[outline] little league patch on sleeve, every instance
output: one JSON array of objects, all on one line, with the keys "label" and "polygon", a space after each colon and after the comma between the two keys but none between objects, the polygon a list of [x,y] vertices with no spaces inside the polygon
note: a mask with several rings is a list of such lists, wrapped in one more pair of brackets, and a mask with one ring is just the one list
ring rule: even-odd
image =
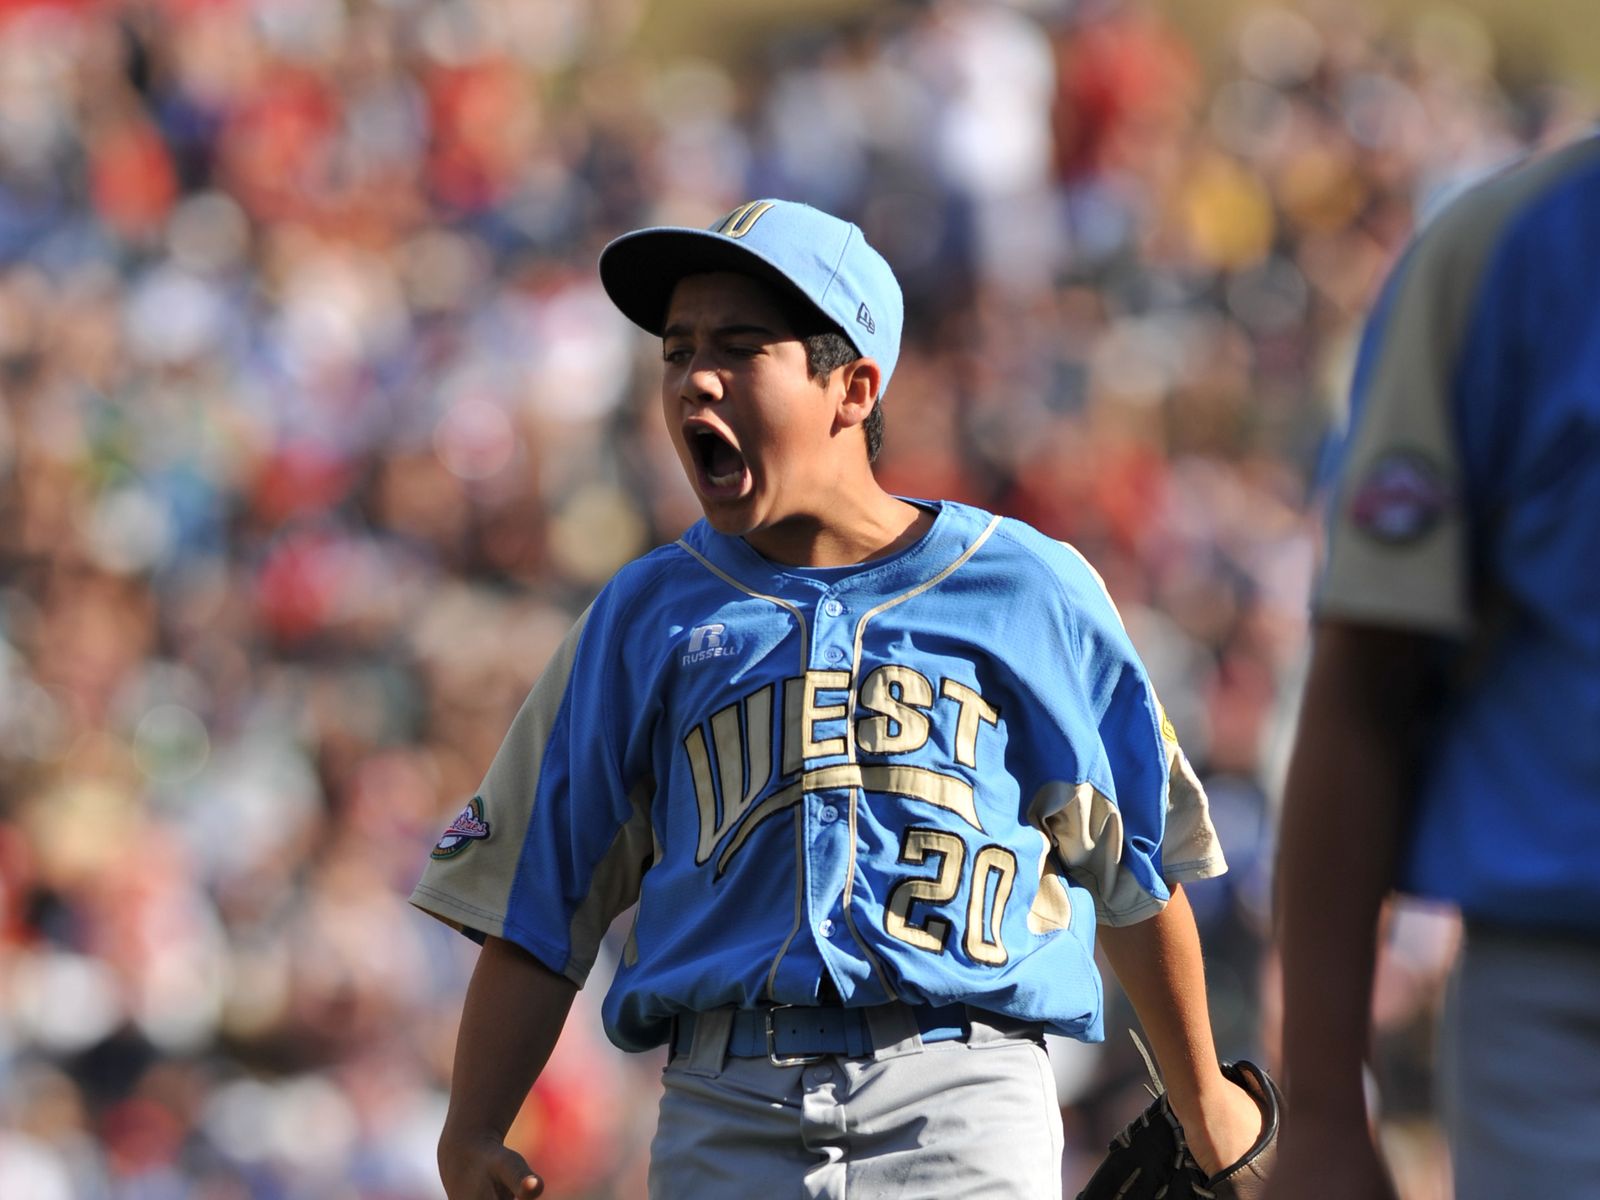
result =
[{"label": "little league patch on sleeve", "polygon": [[1421,538],[1433,529],[1455,501],[1438,468],[1425,454],[1409,449],[1388,452],[1375,460],[1362,478],[1350,503],[1350,518],[1355,526],[1379,541],[1394,544],[1407,543]]},{"label": "little league patch on sleeve", "polygon": [[452,857],[458,854],[474,841],[487,839],[490,835],[490,826],[484,816],[481,797],[474,797],[448,827],[431,852],[432,859],[443,859]]}]

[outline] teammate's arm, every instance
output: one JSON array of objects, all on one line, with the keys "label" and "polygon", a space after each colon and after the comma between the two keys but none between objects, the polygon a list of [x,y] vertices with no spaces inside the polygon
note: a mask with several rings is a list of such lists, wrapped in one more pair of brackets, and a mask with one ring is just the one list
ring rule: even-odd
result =
[{"label": "teammate's arm", "polygon": [[1222,1076],[1211,1031],[1199,935],[1182,886],[1173,884],[1169,901],[1156,916],[1125,926],[1100,925],[1097,935],[1106,957],[1135,1010],[1160,1070],[1174,1114],[1182,1125],[1197,1162],[1210,1175],[1248,1154],[1262,1130],[1262,1114],[1251,1095]]},{"label": "teammate's arm", "polygon": [[577,989],[571,981],[553,972],[516,944],[493,937],[486,940],[467,990],[454,1061],[450,1100],[438,1150],[438,1161],[448,1200],[522,1200],[541,1195],[544,1185],[522,1157],[504,1145],[505,1134],[556,1043]]},{"label": "teammate's arm", "polygon": [[1286,790],[1276,879],[1278,935],[1283,959],[1284,1002],[1283,1065],[1294,1120],[1286,1123],[1269,1196],[1325,1200],[1389,1200],[1395,1193],[1382,1168],[1369,1128],[1363,1081],[1380,904],[1394,882],[1398,839],[1408,808],[1416,714],[1425,711],[1431,646],[1418,634],[1323,620],[1319,625]]}]

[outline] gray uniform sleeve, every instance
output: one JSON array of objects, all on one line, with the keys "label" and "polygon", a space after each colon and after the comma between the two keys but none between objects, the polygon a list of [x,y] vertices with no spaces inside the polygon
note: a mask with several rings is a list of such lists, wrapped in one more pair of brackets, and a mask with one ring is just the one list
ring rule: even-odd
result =
[{"label": "gray uniform sleeve", "polygon": [[1330,515],[1328,561],[1314,601],[1316,615],[1458,636],[1472,632],[1469,497],[1456,428],[1460,358],[1488,265],[1508,220],[1567,163],[1560,155],[1484,183],[1459,199],[1422,232],[1396,270],[1365,333],[1352,396],[1353,422]]},{"label": "gray uniform sleeve", "polygon": [[505,938],[511,891],[528,832],[538,780],[538,771],[571,675],[581,635],[589,614],[585,612],[566,636],[515,717],[474,798],[432,850],[422,876],[410,898],[411,903],[479,941],[484,935]]},{"label": "gray uniform sleeve", "polygon": [[517,715],[476,796],[435,847],[411,902],[478,940],[490,935],[513,941],[580,986],[586,981],[611,920],[637,898],[644,865],[655,853],[649,813],[654,782],[646,776],[624,779],[605,730],[604,673],[584,656],[608,656],[603,619],[590,620],[593,606],[572,629]]}]

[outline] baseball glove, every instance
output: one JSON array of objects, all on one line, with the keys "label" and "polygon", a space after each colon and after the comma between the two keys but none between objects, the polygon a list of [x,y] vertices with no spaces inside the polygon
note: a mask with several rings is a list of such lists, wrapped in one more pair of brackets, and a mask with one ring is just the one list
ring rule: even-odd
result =
[{"label": "baseball glove", "polygon": [[1218,1174],[1208,1177],[1196,1162],[1152,1065],[1150,1073],[1157,1086],[1155,1100],[1111,1141],[1107,1156],[1076,1200],[1250,1200],[1261,1195],[1276,1147],[1283,1097],[1266,1072],[1248,1061],[1222,1064],[1223,1075],[1250,1092],[1262,1110],[1263,1130],[1247,1154]]}]

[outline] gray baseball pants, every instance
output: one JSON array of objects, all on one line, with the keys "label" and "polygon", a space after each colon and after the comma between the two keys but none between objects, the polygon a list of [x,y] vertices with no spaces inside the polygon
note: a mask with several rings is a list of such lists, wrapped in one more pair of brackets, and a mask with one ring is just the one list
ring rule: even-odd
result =
[{"label": "gray baseball pants", "polygon": [[1457,1200],[1514,1200],[1560,1196],[1564,1200],[1600,1200],[1600,941],[1503,931],[1469,923],[1442,1021],[1440,1067],[1443,1106],[1451,1142]]},{"label": "gray baseball pants", "polygon": [[872,1015],[873,1055],[856,1058],[832,1054],[811,1065],[776,1066],[764,1058],[727,1057],[727,1014],[701,1014],[691,1044],[673,1056],[666,1069],[658,1128],[651,1148],[650,1200],[786,1200],[803,1197],[818,1200],[950,1200],[1061,1200],[1063,1135],[1053,1076],[1040,1040],[975,1019],[968,1039],[923,1043],[906,1009],[886,1005]]}]

